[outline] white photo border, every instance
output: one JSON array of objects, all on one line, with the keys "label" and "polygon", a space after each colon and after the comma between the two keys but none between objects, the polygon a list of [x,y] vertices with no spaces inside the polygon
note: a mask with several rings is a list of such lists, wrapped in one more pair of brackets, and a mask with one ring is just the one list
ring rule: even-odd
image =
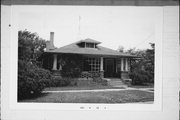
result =
[{"label": "white photo border", "polygon": [[[13,5],[11,8],[11,27],[10,54],[10,94],[9,92],[10,98],[10,108],[16,110],[118,110],[139,111],[162,111],[162,81],[163,77],[162,72],[163,71],[162,60],[163,56],[162,55],[162,49],[163,19],[163,8],[161,7],[150,7],[153,9],[157,9],[156,19],[155,36],[155,76],[154,97],[154,103],[152,104],[140,104],[136,103],[116,104],[93,104],[73,103],[19,103],[17,100],[17,72],[18,68],[17,63],[18,63],[17,59],[18,55],[18,23],[19,25],[18,20],[21,6],[22,7],[32,7],[30,6]],[[41,7],[46,7],[48,8],[50,6],[38,6]],[[56,7],[62,7],[60,6],[53,6]],[[86,7],[90,7],[92,6],[88,6]],[[138,7],[135,8],[138,9]],[[103,6],[106,7],[108,6]]]}]

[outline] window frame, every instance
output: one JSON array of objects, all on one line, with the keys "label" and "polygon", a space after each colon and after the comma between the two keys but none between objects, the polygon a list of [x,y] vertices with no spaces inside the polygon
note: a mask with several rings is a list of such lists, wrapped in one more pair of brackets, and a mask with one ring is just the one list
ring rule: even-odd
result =
[{"label": "window frame", "polygon": [[85,67],[89,67],[90,69],[89,68],[88,72],[99,72],[100,70],[100,58],[92,57],[88,57],[84,58],[83,62],[86,63],[84,62],[88,63],[88,66],[83,66],[83,71],[87,71],[85,68]]}]

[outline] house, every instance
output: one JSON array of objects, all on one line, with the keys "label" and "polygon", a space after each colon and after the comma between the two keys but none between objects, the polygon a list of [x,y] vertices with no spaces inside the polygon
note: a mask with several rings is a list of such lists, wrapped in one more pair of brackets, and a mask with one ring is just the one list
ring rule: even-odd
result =
[{"label": "house", "polygon": [[81,74],[80,78],[90,78],[92,77],[94,73],[99,74],[102,78],[106,77],[117,77],[123,79],[129,79],[130,63],[131,59],[133,59],[137,57],[135,56],[120,52],[104,47],[100,46],[101,42],[91,39],[88,38],[59,48],[56,48],[53,43],[54,41],[54,32],[50,32],[50,41],[48,41],[46,46],[46,50],[44,54],[43,65],[44,67],[53,71],[57,73],[61,71],[62,69],[63,64],[61,64],[61,60],[63,55],[76,55],[81,56],[78,61],[81,61]]}]

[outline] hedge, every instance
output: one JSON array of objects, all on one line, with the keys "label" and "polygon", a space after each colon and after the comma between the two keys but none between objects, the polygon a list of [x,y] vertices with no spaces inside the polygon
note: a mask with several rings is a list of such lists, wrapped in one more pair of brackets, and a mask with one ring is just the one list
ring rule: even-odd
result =
[{"label": "hedge", "polygon": [[30,62],[22,61],[24,60],[19,60],[18,63],[18,99],[22,99],[27,98],[33,95],[39,94],[45,88],[47,83],[49,83],[52,77],[50,71],[46,70],[35,65]]},{"label": "hedge", "polygon": [[76,86],[77,84],[77,78],[63,77],[63,78],[60,76],[56,76],[52,77],[52,79],[48,82],[46,83],[46,87],[57,87],[72,86]]},{"label": "hedge", "polygon": [[132,80],[132,84],[135,85],[144,85],[144,84],[152,82],[151,78],[152,80],[153,78],[154,77],[147,72],[143,70],[134,70],[134,71],[129,74],[129,75]]}]

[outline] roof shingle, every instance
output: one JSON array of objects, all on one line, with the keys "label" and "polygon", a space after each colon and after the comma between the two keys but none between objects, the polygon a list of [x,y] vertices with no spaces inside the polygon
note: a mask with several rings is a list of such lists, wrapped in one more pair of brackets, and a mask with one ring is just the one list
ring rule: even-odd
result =
[{"label": "roof shingle", "polygon": [[[79,41],[59,48],[53,50],[49,50],[45,52],[48,53],[67,53],[76,54],[91,55],[106,56],[116,56],[119,57],[117,56],[121,57],[119,56],[124,57],[138,57],[133,55],[132,55],[116,51],[117,50],[114,50],[104,47],[97,45],[97,48],[83,48],[78,46]],[[94,41],[91,39],[85,39],[92,42]]]}]

